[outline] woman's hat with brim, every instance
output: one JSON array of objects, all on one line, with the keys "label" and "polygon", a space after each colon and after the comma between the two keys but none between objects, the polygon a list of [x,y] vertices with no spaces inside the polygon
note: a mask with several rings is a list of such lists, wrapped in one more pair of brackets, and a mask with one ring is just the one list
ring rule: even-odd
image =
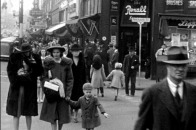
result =
[{"label": "woman's hat with brim", "polygon": [[79,51],[83,49],[81,48],[80,45],[77,44],[73,44],[70,48],[71,51]]},{"label": "woman's hat with brim", "polygon": [[58,49],[62,52],[66,51],[64,50],[66,49],[59,44],[55,44],[57,45],[54,45],[48,48],[47,51],[51,52],[55,49]]},{"label": "woman's hat with brim", "polygon": [[93,88],[91,84],[92,83],[85,83],[83,86],[83,90],[92,90]]},{"label": "woman's hat with brim", "polygon": [[161,61],[165,63],[168,64],[187,64],[191,61],[188,59],[188,53],[185,47],[184,47],[173,46],[169,48],[167,52],[166,60]]},{"label": "woman's hat with brim", "polygon": [[20,48],[19,50],[17,47],[18,52],[20,53],[24,53],[32,51],[32,47],[31,46],[29,43],[22,43],[21,47]]}]

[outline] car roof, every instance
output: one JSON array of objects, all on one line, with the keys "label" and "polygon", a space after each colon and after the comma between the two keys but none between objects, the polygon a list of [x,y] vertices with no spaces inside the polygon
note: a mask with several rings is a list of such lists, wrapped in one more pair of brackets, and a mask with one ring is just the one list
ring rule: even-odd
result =
[{"label": "car roof", "polygon": [[17,37],[8,37],[7,38],[3,38],[2,37],[1,42],[13,42],[17,40]]}]

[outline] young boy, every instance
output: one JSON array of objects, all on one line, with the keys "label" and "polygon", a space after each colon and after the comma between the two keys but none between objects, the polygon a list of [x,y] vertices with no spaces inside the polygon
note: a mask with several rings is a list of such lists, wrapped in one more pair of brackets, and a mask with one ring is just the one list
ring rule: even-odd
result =
[{"label": "young boy", "polygon": [[94,128],[99,126],[101,125],[101,121],[99,115],[97,107],[98,107],[101,113],[107,118],[108,118],[108,114],[105,111],[103,107],[98,100],[97,97],[94,97],[91,92],[92,92],[93,87],[92,86],[90,83],[85,83],[83,86],[83,88],[84,96],[80,97],[78,101],[75,101],[69,100],[69,104],[74,107],[79,107],[81,108],[82,116],[82,128],[86,129],[87,130],[94,130]]}]

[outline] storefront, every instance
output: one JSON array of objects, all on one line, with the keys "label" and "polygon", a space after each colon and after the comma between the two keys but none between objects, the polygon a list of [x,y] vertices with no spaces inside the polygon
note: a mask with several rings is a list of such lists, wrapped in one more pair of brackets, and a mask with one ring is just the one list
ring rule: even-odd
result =
[{"label": "storefront", "polygon": [[[156,60],[154,57],[156,50],[160,48],[162,44],[166,44],[168,47],[171,46],[185,46],[187,49],[190,60],[190,62],[188,66],[188,74],[193,73],[191,74],[196,73],[196,0],[185,0],[187,1],[179,0],[162,0],[158,1],[154,1],[153,6],[153,14],[154,12],[153,19],[154,19],[153,24],[154,22],[153,31],[153,40],[151,49],[152,49],[151,57],[153,57],[151,63],[152,63],[151,68],[156,68]],[[151,69],[152,75],[152,77],[156,78],[156,73],[155,71]]]},{"label": "storefront", "polygon": [[189,66],[190,67],[196,67],[196,16],[190,15],[174,15],[160,14],[159,13],[162,24],[160,28],[162,32],[165,37],[163,39],[163,43],[165,43],[168,47],[171,46],[185,46],[187,49],[189,56],[190,61]]},{"label": "storefront", "polygon": [[[122,14],[120,19],[119,38],[119,46],[120,58],[120,62],[123,62],[124,57],[127,53],[128,55],[128,48],[130,47],[135,49],[138,56],[139,54],[139,24],[136,22],[132,22],[132,19],[139,18],[151,18],[150,11],[151,13],[151,5],[150,5],[148,0],[139,0],[135,1],[125,0],[125,1],[120,3],[121,10],[120,8],[120,14]],[[142,25],[141,44],[141,62],[142,72],[144,69],[144,62],[148,56],[149,58],[150,56],[150,48],[151,28],[151,23],[145,23]]]}]

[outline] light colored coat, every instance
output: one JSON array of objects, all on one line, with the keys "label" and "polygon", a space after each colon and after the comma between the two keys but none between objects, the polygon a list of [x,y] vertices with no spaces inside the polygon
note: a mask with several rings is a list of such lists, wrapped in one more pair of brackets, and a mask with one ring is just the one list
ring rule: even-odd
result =
[{"label": "light colored coat", "polygon": [[103,82],[106,78],[104,69],[104,65],[103,64],[101,68],[97,70],[91,65],[90,74],[92,78],[91,81],[91,83],[94,89],[95,88],[96,89],[104,86],[104,82]]},{"label": "light colored coat", "polygon": [[124,73],[120,70],[114,70],[107,76],[106,80],[112,79],[112,81],[110,86],[116,88],[120,88],[125,86],[125,80],[124,82],[125,77],[124,79]]}]

